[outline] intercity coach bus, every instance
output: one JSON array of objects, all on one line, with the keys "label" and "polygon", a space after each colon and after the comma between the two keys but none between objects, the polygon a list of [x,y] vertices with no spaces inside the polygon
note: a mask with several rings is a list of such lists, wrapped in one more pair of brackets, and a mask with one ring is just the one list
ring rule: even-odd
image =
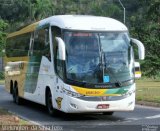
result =
[{"label": "intercity coach bus", "polygon": [[140,63],[138,62],[134,62],[135,70],[135,78],[137,79],[141,78],[142,72],[141,74]]},{"label": "intercity coach bus", "polygon": [[46,106],[50,115],[54,114],[58,110],[68,113],[89,113],[96,112],[111,115],[116,111],[132,111],[135,106],[135,90],[136,90],[134,70],[134,58],[133,45],[136,44],[138,48],[139,59],[142,60],[144,59],[145,50],[143,44],[138,40],[129,37],[129,33],[127,27],[122,23],[114,19],[105,17],[95,16],[71,15],[60,15],[47,18],[32,24],[26,27],[8,35],[6,47],[5,68],[5,89],[13,95],[13,101],[18,104],[21,104],[23,98]]}]

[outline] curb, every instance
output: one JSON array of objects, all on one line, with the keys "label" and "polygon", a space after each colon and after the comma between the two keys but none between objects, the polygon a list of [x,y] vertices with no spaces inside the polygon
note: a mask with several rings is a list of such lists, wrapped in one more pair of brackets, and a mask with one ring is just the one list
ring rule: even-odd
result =
[{"label": "curb", "polygon": [[14,112],[8,110],[9,113],[16,115],[20,118],[29,122],[35,125],[42,126],[40,124],[36,122],[29,119],[28,118],[21,115],[17,114]]},{"label": "curb", "polygon": [[136,104],[139,105],[145,106],[156,107],[160,107],[160,103],[157,103],[145,101],[136,101]]}]

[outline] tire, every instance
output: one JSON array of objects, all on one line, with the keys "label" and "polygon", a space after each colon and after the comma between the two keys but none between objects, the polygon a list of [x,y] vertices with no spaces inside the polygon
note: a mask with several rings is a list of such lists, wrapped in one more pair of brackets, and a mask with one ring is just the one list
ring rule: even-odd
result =
[{"label": "tire", "polygon": [[46,101],[46,105],[48,112],[51,116],[55,115],[56,111],[53,107],[52,100],[52,95],[50,90],[48,91],[47,92]]},{"label": "tire", "polygon": [[17,104],[17,105],[21,105],[22,104],[22,100],[19,96],[18,89],[19,88],[15,87],[13,89],[13,95],[12,93],[13,97],[13,102]]},{"label": "tire", "polygon": [[111,115],[109,116],[113,115],[114,112],[103,112],[103,115]]}]

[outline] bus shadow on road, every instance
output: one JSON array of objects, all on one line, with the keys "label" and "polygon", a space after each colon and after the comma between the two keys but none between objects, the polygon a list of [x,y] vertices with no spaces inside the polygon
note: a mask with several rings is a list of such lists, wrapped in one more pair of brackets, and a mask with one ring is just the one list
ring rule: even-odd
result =
[{"label": "bus shadow on road", "polygon": [[116,113],[112,115],[105,115],[102,113],[65,113],[57,110],[55,114],[52,116],[49,115],[45,106],[26,100],[23,100],[23,105],[21,105],[31,109],[32,110],[33,110],[40,113],[41,114],[46,115],[46,117],[47,117],[53,118],[53,121],[77,121],[92,120],[90,121],[97,120],[104,121],[104,120],[116,122],[117,121],[121,121],[125,120],[125,118],[117,116],[116,117]]}]

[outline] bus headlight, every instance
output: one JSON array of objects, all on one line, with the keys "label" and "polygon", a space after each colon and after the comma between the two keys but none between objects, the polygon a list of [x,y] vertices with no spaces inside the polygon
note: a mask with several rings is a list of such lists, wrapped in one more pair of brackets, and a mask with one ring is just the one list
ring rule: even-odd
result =
[{"label": "bus headlight", "polygon": [[73,97],[77,97],[75,98],[80,97],[82,96],[82,95],[78,93],[74,92],[71,91],[64,88],[62,88],[63,93],[64,93],[69,96]]}]

